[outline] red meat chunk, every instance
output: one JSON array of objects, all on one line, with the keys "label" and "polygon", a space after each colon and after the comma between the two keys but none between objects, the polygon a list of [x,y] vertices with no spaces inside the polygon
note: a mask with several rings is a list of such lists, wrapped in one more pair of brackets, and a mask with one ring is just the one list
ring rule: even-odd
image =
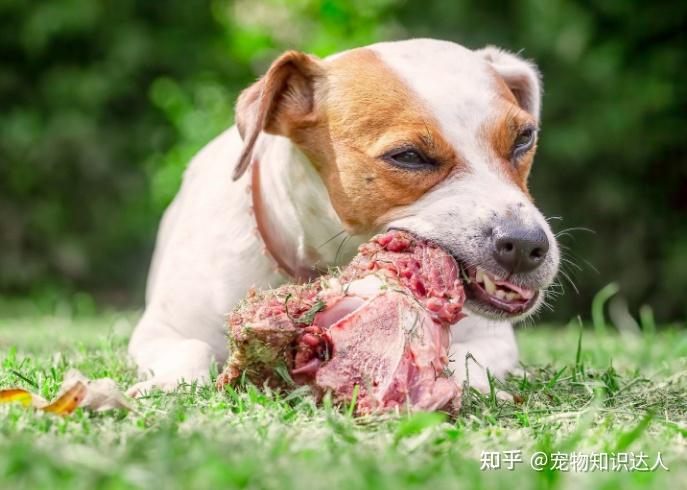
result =
[{"label": "red meat chunk", "polygon": [[465,296],[459,277],[459,268],[451,255],[432,243],[417,239],[405,232],[393,231],[376,237],[360,247],[358,254],[349,265],[337,274],[323,277],[316,282],[300,286],[290,285],[262,293],[253,292],[228,318],[231,357],[217,384],[235,383],[243,376],[255,383],[288,388],[299,385],[309,385],[319,397],[327,391],[340,403],[350,402],[357,386],[356,413],[363,414],[395,409],[432,410],[457,406],[460,390],[448,372],[449,326],[460,319]]}]

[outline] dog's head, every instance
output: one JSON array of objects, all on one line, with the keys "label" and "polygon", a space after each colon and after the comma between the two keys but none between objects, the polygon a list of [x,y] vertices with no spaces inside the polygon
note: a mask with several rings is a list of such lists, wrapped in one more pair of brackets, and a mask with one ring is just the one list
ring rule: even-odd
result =
[{"label": "dog's head", "polygon": [[288,137],[307,155],[323,179],[333,206],[347,230],[355,234],[397,227],[434,241],[453,253],[463,268],[468,284],[468,309],[492,317],[520,318],[532,313],[543,300],[542,292],[552,281],[558,269],[559,254],[554,235],[528,193],[527,180],[536,148],[540,105],[540,82],[536,66],[516,56],[493,47],[472,51],[453,43],[430,40],[410,40],[351,50],[323,60],[298,52],[287,52],[276,60],[262,79],[242,93],[237,104],[237,123],[245,145],[234,175],[237,179],[249,165],[255,141],[261,131]]}]

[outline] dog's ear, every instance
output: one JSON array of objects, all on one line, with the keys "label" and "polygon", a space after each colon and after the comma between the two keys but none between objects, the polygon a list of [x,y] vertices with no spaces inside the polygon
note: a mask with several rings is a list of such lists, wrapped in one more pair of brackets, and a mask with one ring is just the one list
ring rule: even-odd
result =
[{"label": "dog's ear", "polygon": [[504,80],[512,92],[521,108],[528,112],[538,121],[540,116],[541,96],[541,75],[535,64],[514,54],[493,46],[488,46],[478,51]]},{"label": "dog's ear", "polygon": [[233,173],[233,180],[238,180],[251,163],[253,148],[261,131],[289,137],[294,129],[315,123],[315,107],[314,88],[315,80],[325,72],[321,60],[311,55],[296,51],[288,51],[279,57],[271,66],[262,78],[241,93],[236,104],[236,121],[244,146]]}]

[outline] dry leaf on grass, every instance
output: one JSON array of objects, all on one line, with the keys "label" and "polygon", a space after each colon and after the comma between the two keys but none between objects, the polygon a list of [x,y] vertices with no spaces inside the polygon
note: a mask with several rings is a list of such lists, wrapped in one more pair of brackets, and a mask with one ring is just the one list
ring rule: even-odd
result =
[{"label": "dry leaf on grass", "polygon": [[95,411],[101,411],[115,409],[133,410],[127,399],[118,389],[115,381],[110,378],[103,378],[95,380],[90,380],[77,370],[73,369],[66,373],[61,387],[55,400],[51,403],[39,396],[22,389],[12,389],[0,390],[0,403],[20,403],[27,407],[32,407],[46,412],[61,415],[67,415],[73,412],[78,406]]},{"label": "dry leaf on grass", "polygon": [[48,405],[48,402],[40,396],[32,394],[26,390],[17,388],[0,390],[0,404],[5,403],[20,403],[25,406],[32,406],[35,408],[42,408]]},{"label": "dry leaf on grass", "polygon": [[79,382],[83,383],[86,387],[86,392],[85,397],[80,406],[96,411],[101,411],[115,409],[120,409],[133,410],[127,397],[119,390],[115,381],[110,378],[101,378],[94,380],[90,380],[76,369],[71,369],[65,375],[62,387],[58,395],[64,392],[67,387]]},{"label": "dry leaf on grass", "polygon": [[83,401],[86,395],[87,388],[83,383],[77,382],[49,405],[41,409],[44,411],[60,415],[67,415],[73,412]]}]

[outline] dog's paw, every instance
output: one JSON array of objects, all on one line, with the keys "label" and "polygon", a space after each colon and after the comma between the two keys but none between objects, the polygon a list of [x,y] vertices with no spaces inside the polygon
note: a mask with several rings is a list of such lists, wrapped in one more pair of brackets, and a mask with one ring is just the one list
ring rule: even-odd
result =
[{"label": "dog's paw", "polygon": [[[143,352],[137,360],[141,372],[152,374],[150,378],[134,385],[127,392],[130,396],[139,397],[156,390],[167,392],[175,391],[182,383],[190,384],[194,383],[201,385],[208,384],[210,380],[209,374],[213,356],[212,350],[207,343],[194,339],[185,339],[181,341],[171,341],[158,345],[148,346],[148,350]],[[156,355],[152,359],[147,357],[152,353]]]},{"label": "dog's paw", "polygon": [[145,396],[157,390],[167,393],[173,392],[181,385],[194,383],[197,385],[205,385],[209,383],[209,374],[204,373],[187,378],[183,376],[154,376],[147,380],[137,383],[129,388],[126,393],[129,396],[135,398]]},{"label": "dog's paw", "polygon": [[137,383],[129,388],[126,392],[127,395],[134,398],[145,396],[156,390],[161,390],[165,392],[170,392],[175,390],[179,383],[161,383],[159,380],[153,379],[148,380]]}]

